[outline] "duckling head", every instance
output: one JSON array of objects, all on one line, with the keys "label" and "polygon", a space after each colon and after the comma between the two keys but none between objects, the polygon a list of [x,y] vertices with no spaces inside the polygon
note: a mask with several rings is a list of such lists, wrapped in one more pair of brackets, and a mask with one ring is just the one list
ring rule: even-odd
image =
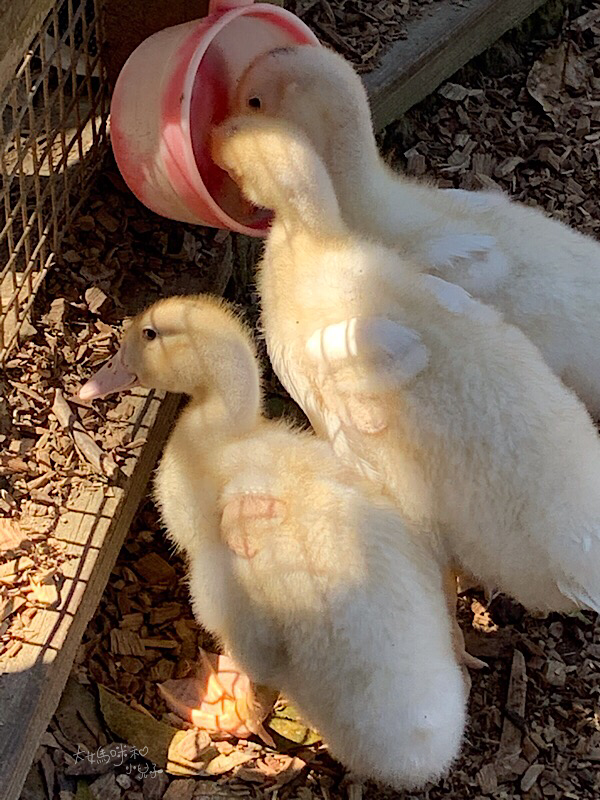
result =
[{"label": "duckling head", "polygon": [[133,319],[126,332],[118,353],[93,376],[80,390],[80,398],[89,400],[139,385],[148,388],[189,395],[203,403],[215,399],[234,416],[249,412],[252,418],[258,414],[260,403],[259,374],[253,345],[249,336],[242,324],[222,301],[204,296],[200,297],[174,297],[159,301]]},{"label": "duckling head", "polygon": [[275,211],[276,217],[289,222],[298,221],[306,228],[335,230],[339,232],[343,227],[339,207],[333,187],[325,166],[302,131],[283,120],[263,117],[240,116],[231,118],[213,131],[212,146],[213,159],[237,182],[245,196],[255,204]]},{"label": "duckling head", "polygon": [[232,111],[234,115],[264,116],[281,119],[296,126],[307,136],[332,175],[336,186],[336,169],[355,170],[378,156],[367,94],[363,84],[351,65],[341,56],[328,48],[303,45],[273,49],[259,56],[250,65],[240,79],[234,98]]}]

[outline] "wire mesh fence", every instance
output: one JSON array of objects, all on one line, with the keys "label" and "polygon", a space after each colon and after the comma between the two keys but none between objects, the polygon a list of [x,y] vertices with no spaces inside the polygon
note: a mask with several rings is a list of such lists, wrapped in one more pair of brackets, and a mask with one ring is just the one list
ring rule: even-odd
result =
[{"label": "wire mesh fence", "polygon": [[19,339],[19,334],[27,320],[37,293],[60,247],[62,237],[78,208],[85,198],[91,177],[101,162],[106,148],[109,99],[106,79],[100,56],[102,37],[101,0],[56,0],[32,42],[23,54],[15,75],[7,85],[0,88],[0,203],[0,363],[4,362]]}]

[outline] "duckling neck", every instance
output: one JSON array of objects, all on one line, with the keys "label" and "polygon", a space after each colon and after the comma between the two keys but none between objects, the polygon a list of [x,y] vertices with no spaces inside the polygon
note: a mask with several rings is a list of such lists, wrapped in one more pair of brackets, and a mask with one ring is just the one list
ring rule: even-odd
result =
[{"label": "duckling neck", "polygon": [[187,409],[193,410],[196,423],[205,430],[232,437],[245,434],[256,426],[261,410],[260,378],[253,356],[247,352],[244,345],[237,348],[229,348],[222,353],[215,349],[214,358],[201,385],[193,392]]},{"label": "duckling neck", "polygon": [[199,394],[192,396],[186,410],[194,416],[195,424],[212,437],[229,439],[245,435],[257,426],[260,416],[260,410],[258,405],[251,402],[244,404],[236,402],[234,398],[221,396],[214,394],[207,396]]},{"label": "duckling neck", "polygon": [[359,126],[359,132],[345,137],[346,147],[335,146],[331,148],[327,161],[344,222],[352,229],[384,238],[400,227],[423,228],[435,222],[437,215],[432,213],[425,200],[423,187],[395,172],[385,163],[379,152],[374,134],[369,122],[368,130],[366,125]]},{"label": "duckling neck", "polygon": [[275,209],[276,222],[280,223],[289,233],[307,230],[313,235],[321,236],[342,235],[347,231],[333,184],[323,165],[311,164],[306,170],[297,172],[293,181],[284,183],[280,188],[278,205]]}]

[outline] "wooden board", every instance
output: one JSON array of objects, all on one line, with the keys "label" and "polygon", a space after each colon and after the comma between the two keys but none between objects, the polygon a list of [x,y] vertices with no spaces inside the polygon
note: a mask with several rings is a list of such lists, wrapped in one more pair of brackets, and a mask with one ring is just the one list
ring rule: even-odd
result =
[{"label": "wooden board", "polygon": [[26,48],[34,37],[53,4],[53,0],[0,0],[0,72],[0,93],[13,76]]},{"label": "wooden board", "polygon": [[25,636],[21,651],[0,666],[0,740],[0,799],[17,800],[41,737],[59,701],[85,628],[97,606],[137,508],[147,490],[147,484],[179,404],[179,397],[138,390],[133,399],[137,408],[129,423],[134,429],[131,439],[146,438],[146,443],[137,459],[133,459],[120,486],[97,482],[71,493],[66,512],[61,516],[56,537],[74,557],[62,567],[67,580],[62,586],[60,607],[54,610],[39,611]]},{"label": "wooden board", "polygon": [[[121,0],[102,0],[104,15],[104,31],[105,41],[104,62],[107,69],[109,84],[112,88],[124,63],[133,50],[144,40],[154,33],[167,27],[204,17],[208,11],[208,0],[168,0],[147,0],[143,3],[135,2],[126,3]],[[261,0],[279,5],[283,5],[283,0]]]},{"label": "wooden board", "polygon": [[473,57],[481,53],[507,31],[516,26],[543,4],[544,0],[469,0],[464,6],[446,3],[438,9],[408,25],[407,38],[397,42],[383,58],[380,66],[363,77],[370,96],[375,128],[380,130],[428,95]]}]

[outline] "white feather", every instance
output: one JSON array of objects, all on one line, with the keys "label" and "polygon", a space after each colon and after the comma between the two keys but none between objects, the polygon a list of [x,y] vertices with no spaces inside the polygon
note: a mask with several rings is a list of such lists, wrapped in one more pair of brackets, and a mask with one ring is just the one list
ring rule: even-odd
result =
[{"label": "white feather", "polygon": [[[266,60],[256,60],[241,81],[237,113],[247,113],[247,97],[261,96],[266,114],[296,125],[309,139],[324,163],[340,203],[343,220],[354,231],[398,250],[402,256],[412,258],[427,271],[458,285],[498,310],[505,320],[519,327],[540,350],[552,370],[581,397],[592,414],[600,418],[600,244],[538,210],[512,201],[502,192],[439,189],[392,172],[378,153],[365,87],[350,64],[332,50],[295,47]],[[293,85],[293,92],[280,88]]]},{"label": "white feather", "polygon": [[423,275],[420,279],[421,284],[433,295],[442,307],[455,314],[463,314],[483,322],[495,322],[498,318],[497,313],[482,303],[474,300],[471,295],[461,287],[433,275]]},{"label": "white feather", "polygon": [[[283,199],[267,240],[260,281],[266,339],[273,366],[288,389],[304,385],[305,395],[298,398],[317,430],[329,436],[339,457],[356,469],[373,473],[408,516],[440,531],[455,562],[485,585],[497,587],[533,610],[567,611],[573,608],[568,593],[587,606],[600,594],[600,496],[596,482],[600,473],[600,439],[585,408],[551,371],[536,347],[517,328],[505,323],[500,315],[470,297],[464,289],[433,276],[425,277],[412,262],[379,245],[346,231],[342,236],[337,220],[328,236],[326,224],[312,231],[312,219],[291,222]],[[284,170],[289,138],[299,134],[281,125],[278,166]],[[235,168],[243,175],[243,159],[257,159],[248,136]],[[312,170],[325,170],[314,153]],[[297,162],[288,158],[287,169],[293,174]],[[278,143],[274,134],[270,140],[271,151]],[[261,180],[276,179],[267,170]],[[280,355],[287,353],[283,371]]]},{"label": "white feather", "polygon": [[463,209],[472,211],[478,213],[482,213],[494,210],[506,203],[510,202],[508,197],[500,191],[489,192],[483,191],[473,191],[458,189],[444,189],[443,191],[453,200],[457,200]]},{"label": "white feather", "polygon": [[307,340],[306,351],[310,358],[322,365],[334,364],[341,362],[351,363],[353,359],[370,362],[372,366],[377,365],[381,368],[393,369],[395,381],[407,382],[427,366],[427,350],[416,332],[390,319],[381,317],[365,318],[354,317],[316,330]]}]

